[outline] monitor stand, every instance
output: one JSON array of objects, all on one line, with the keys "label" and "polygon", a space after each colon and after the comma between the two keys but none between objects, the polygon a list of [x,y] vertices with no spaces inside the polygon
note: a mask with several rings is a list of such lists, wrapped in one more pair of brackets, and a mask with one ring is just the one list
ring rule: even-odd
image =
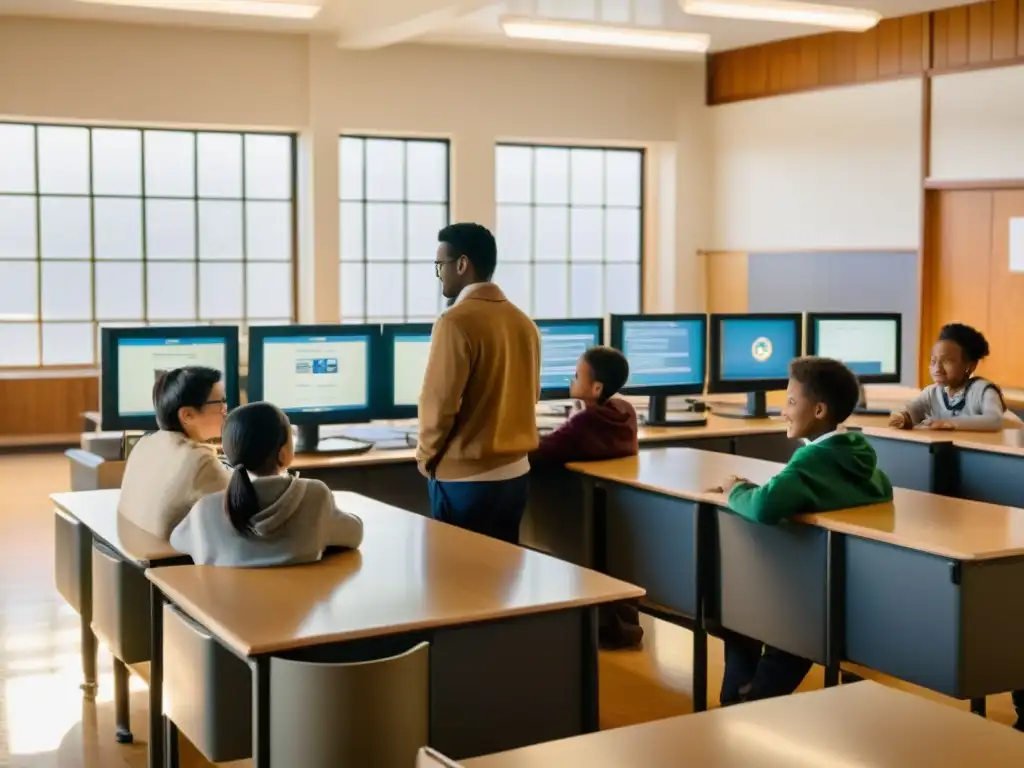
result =
[{"label": "monitor stand", "polygon": [[716,416],[727,418],[749,419],[762,418],[766,418],[770,415],[767,407],[765,391],[756,391],[747,393],[747,401],[745,409],[740,410],[724,409],[715,408],[713,412]]},{"label": "monitor stand", "polygon": [[365,453],[373,449],[373,444],[345,438],[333,438],[320,439],[319,425],[297,425],[296,430],[296,436],[294,449],[297,454],[314,454],[353,455]]},{"label": "monitor stand", "polygon": [[854,410],[854,414],[865,415],[873,415],[888,416],[893,410],[889,408],[877,407],[869,407],[867,403],[866,394],[863,384],[859,384],[859,397],[857,405]]},{"label": "monitor stand", "polygon": [[651,395],[649,399],[646,418],[644,424],[651,427],[698,427],[707,425],[706,413],[674,413],[672,419],[667,419],[667,395]]}]

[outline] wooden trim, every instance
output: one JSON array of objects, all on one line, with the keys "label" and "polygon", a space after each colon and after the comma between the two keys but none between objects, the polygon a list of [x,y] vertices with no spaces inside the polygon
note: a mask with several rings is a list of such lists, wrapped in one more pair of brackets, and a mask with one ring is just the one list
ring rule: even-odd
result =
[{"label": "wooden trim", "polygon": [[1019,55],[1012,58],[997,60],[970,62],[954,66],[931,67],[927,70],[927,74],[931,77],[935,76],[1001,68],[1019,66],[1024,65],[1024,55]]},{"label": "wooden trim", "polygon": [[838,253],[855,253],[859,254],[882,253],[886,254],[901,253],[911,253],[916,252],[918,248],[903,246],[888,247],[856,247],[800,248],[773,248],[769,249],[749,248],[733,248],[697,251],[698,255],[703,256],[727,255],[737,253],[745,253],[752,256],[786,254],[819,254],[826,255]]},{"label": "wooden trim", "polygon": [[813,92],[853,87],[911,79],[921,76],[917,74],[902,74],[880,77],[864,81],[853,81],[830,84],[820,84],[808,87],[794,87],[790,89],[750,96],[744,96],[740,95],[708,102],[708,106],[719,106],[748,101],[752,101]]},{"label": "wooden trim", "polygon": [[925,190],[991,190],[1024,189],[1024,179],[988,179],[966,180],[938,180],[926,178],[923,185]]}]

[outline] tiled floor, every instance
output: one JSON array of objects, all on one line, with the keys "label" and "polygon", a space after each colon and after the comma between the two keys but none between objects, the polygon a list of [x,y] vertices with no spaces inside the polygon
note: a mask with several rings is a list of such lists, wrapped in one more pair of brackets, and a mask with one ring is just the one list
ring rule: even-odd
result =
[{"label": "tiled floor", "polygon": [[[144,683],[133,677],[132,713],[136,744],[122,747],[113,742],[112,680],[109,659],[100,652],[100,691],[95,703],[85,702],[78,687],[81,680],[77,615],[66,606],[53,588],[53,542],[52,509],[46,496],[50,493],[68,489],[68,468],[61,454],[0,455],[0,768],[142,768],[146,765],[147,707]],[[646,636],[644,651],[601,654],[601,718],[603,727],[613,727],[691,712],[690,633],[669,624],[645,619]],[[990,718],[1009,723],[1013,717],[1008,695],[989,699]],[[721,645],[712,641],[710,652],[711,696],[716,693],[721,674]],[[182,746],[182,767],[199,768],[208,765],[186,745]],[[821,686],[821,671],[817,668],[804,683],[808,689]],[[966,708],[965,704],[935,697],[954,706]]]}]

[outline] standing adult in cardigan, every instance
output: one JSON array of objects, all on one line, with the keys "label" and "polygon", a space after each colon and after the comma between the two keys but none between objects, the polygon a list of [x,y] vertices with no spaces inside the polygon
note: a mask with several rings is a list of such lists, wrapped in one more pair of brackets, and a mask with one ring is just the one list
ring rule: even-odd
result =
[{"label": "standing adult in cardigan", "polygon": [[480,224],[458,223],[440,230],[435,269],[444,297],[452,302],[434,325],[430,352],[419,402],[418,466],[428,480],[432,513],[436,519],[517,544],[528,495],[529,453],[538,446],[535,407],[540,395],[540,336],[533,321],[510,301],[492,280],[497,261],[496,244],[492,233]]}]

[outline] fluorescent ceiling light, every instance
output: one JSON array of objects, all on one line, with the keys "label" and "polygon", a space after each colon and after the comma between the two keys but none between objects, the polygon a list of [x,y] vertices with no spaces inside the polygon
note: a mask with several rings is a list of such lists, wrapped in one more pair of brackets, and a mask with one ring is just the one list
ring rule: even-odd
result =
[{"label": "fluorescent ceiling light", "polygon": [[139,8],[254,16],[300,19],[312,19],[320,12],[321,6],[311,2],[276,2],[272,0],[78,0],[78,2]]},{"label": "fluorescent ceiling light", "polygon": [[864,31],[877,25],[882,16],[876,11],[838,6],[822,5],[786,0],[680,0],[680,4],[685,13],[693,15],[811,25],[849,31]]},{"label": "fluorescent ceiling light", "polygon": [[681,52],[705,53],[710,45],[710,38],[707,34],[677,32],[668,30],[528,18],[507,16],[501,18],[500,23],[506,36],[512,38],[539,40]]}]

